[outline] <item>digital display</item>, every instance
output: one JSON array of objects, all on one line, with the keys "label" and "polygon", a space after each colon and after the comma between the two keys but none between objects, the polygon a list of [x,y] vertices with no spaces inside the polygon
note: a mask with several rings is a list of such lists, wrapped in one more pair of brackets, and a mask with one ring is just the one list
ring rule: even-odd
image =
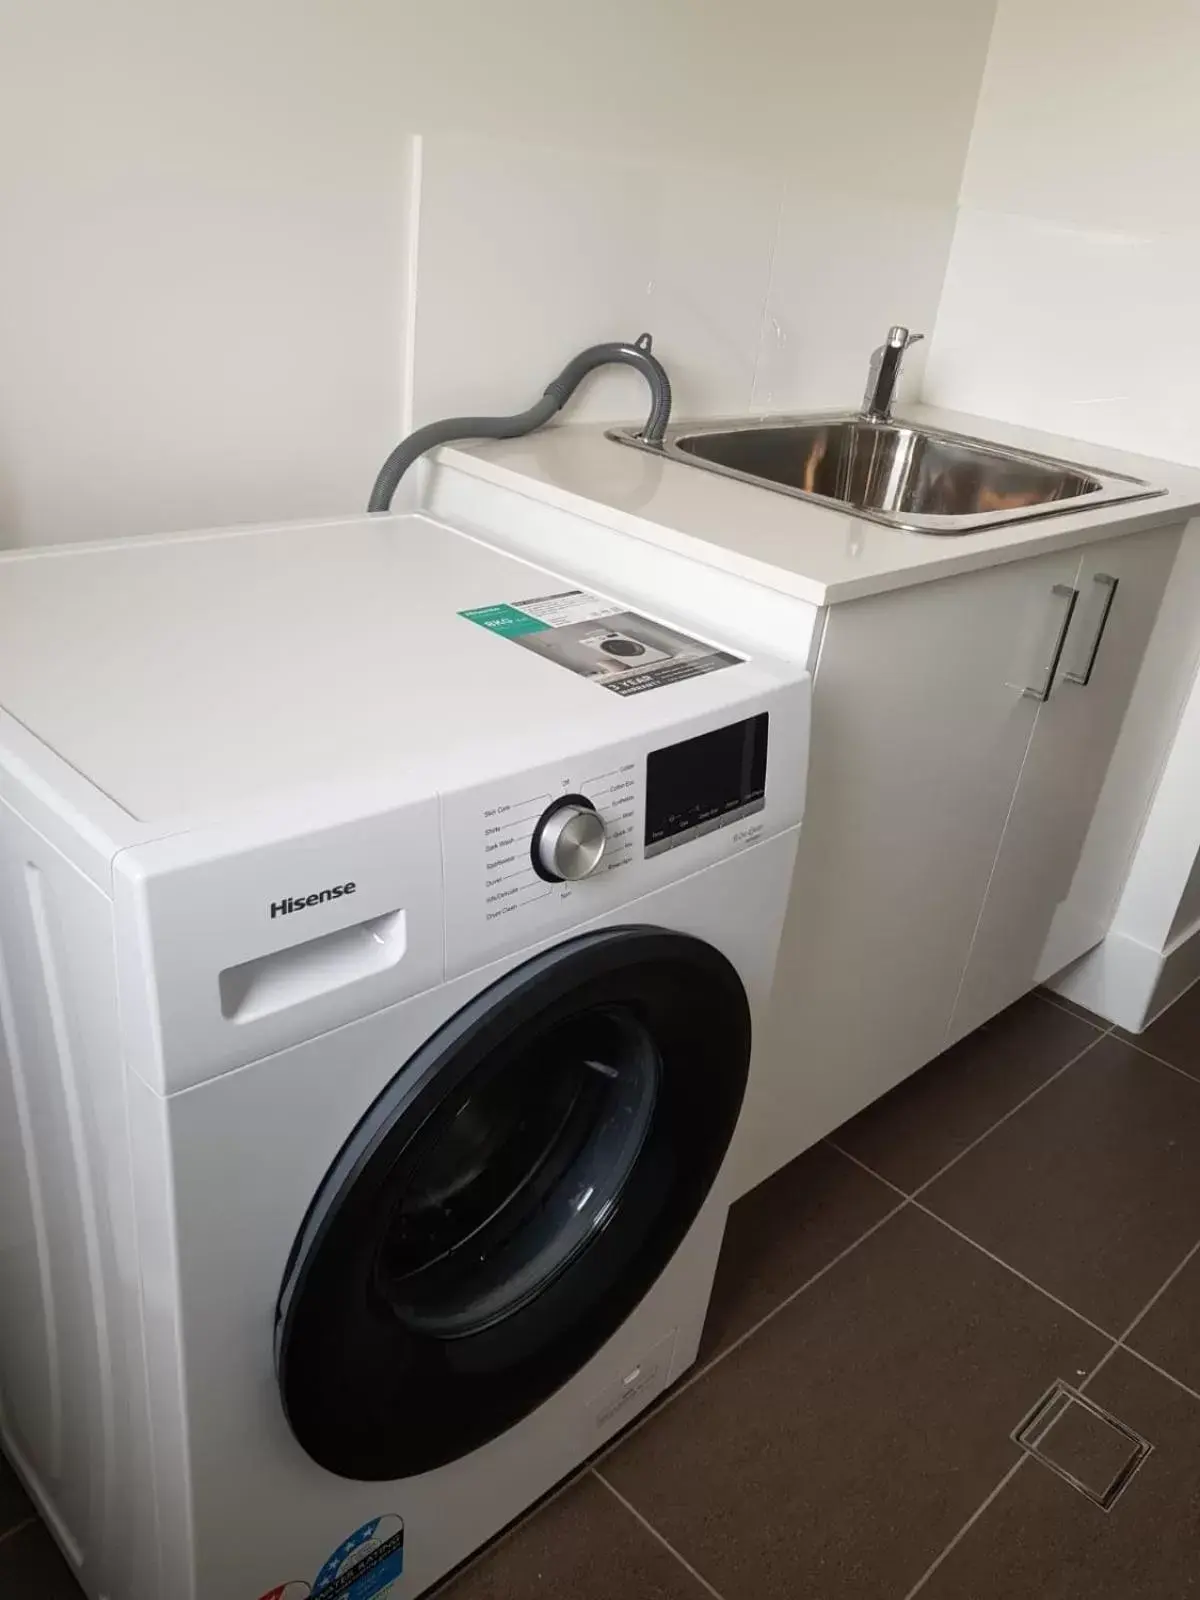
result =
[{"label": "digital display", "polygon": [[647,759],[645,846],[647,858],[764,808],[769,716],[765,713],[652,752]]}]

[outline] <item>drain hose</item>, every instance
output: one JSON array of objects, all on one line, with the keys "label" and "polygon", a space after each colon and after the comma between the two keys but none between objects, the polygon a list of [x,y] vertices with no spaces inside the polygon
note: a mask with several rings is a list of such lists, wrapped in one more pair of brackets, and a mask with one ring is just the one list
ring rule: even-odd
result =
[{"label": "drain hose", "polygon": [[584,378],[595,368],[610,364],[630,365],[642,373],[651,391],[651,409],[641,436],[649,443],[660,443],[670,416],[672,396],[667,372],[652,352],[651,334],[644,333],[632,344],[614,342],[595,345],[577,354],[545,389],[540,400],[523,412],[501,417],[457,417],[431,423],[413,432],[396,446],[382,466],[370,495],[368,512],[389,511],[395,491],[406,471],[418,458],[438,445],[473,438],[503,439],[521,436],[541,428],[564,406]]}]

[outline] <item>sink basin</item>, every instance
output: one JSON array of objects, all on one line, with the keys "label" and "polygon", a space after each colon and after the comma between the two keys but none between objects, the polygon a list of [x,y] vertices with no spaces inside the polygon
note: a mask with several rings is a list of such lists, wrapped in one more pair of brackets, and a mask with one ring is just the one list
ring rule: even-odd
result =
[{"label": "sink basin", "polygon": [[703,426],[677,425],[668,429],[662,445],[647,445],[634,429],[611,429],[609,437],[701,468],[824,505],[897,528],[933,534],[965,534],[994,525],[1163,493],[1144,481],[955,434],[897,421],[876,422],[855,413]]}]

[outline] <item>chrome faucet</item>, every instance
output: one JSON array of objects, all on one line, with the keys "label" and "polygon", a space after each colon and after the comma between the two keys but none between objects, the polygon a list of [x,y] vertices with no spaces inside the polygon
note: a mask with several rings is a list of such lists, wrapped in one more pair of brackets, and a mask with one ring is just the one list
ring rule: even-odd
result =
[{"label": "chrome faucet", "polygon": [[912,334],[904,326],[891,326],[885,343],[873,352],[862,410],[863,417],[870,421],[885,422],[890,420],[894,394],[904,354],[910,346],[923,338],[922,333]]}]

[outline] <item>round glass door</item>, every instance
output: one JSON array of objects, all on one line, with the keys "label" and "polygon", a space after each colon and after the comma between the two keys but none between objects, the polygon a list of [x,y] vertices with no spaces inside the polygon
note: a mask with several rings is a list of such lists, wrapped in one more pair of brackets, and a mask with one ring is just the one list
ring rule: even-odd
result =
[{"label": "round glass door", "polygon": [[572,1261],[617,1205],[653,1120],[661,1063],[652,1036],[632,1012],[613,1009],[571,1016],[489,1073],[482,1072],[443,1102],[414,1138],[408,1177],[385,1231],[377,1263],[378,1287],[400,1322],[415,1331],[449,1337],[479,1330],[519,1309]]},{"label": "round glass door", "polygon": [[698,940],[654,929],[626,928],[586,935],[534,958],[476,998],[405,1065],[352,1135],[312,1204],[289,1261],[277,1314],[276,1363],[285,1410],[298,1440],[319,1463],[346,1477],[395,1478],[430,1469],[473,1449],[517,1421],[582,1366],[630,1312],[671,1258],[710,1190],[741,1110],[749,1059],[749,1013],[741,982],[723,955]]}]

